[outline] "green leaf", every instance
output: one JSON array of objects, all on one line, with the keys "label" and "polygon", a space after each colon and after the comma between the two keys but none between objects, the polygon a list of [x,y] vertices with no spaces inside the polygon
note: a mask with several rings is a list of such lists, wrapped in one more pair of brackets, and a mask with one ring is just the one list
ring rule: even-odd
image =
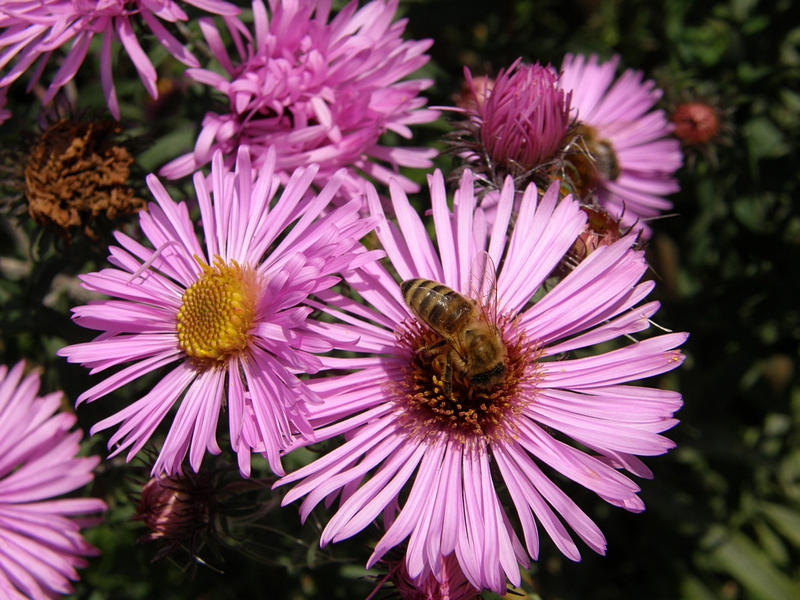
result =
[{"label": "green leaf", "polygon": [[753,119],[744,125],[744,133],[748,141],[748,145],[751,157],[755,161],[765,158],[773,158],[782,156],[788,153],[790,149],[781,131],[768,119],[764,117],[758,117]]},{"label": "green leaf", "polygon": [[728,49],[730,42],[730,26],[722,20],[709,19],[700,27],[686,27],[683,32],[683,38],[678,45],[679,50],[687,62],[698,61],[706,66],[712,66],[717,64]]},{"label": "green leaf", "polygon": [[789,32],[780,48],[780,63],[786,66],[793,67],[800,66],[800,53],[798,50],[800,47],[800,28],[795,28]]},{"label": "green leaf", "polygon": [[800,595],[800,587],[776,567],[763,551],[746,536],[738,532],[730,532],[719,526],[714,526],[710,530],[703,545],[708,547],[706,557],[708,566],[715,570],[725,572],[737,581],[753,595],[764,600],[796,600]]},{"label": "green leaf", "polygon": [[774,532],[764,521],[758,520],[753,525],[759,544],[774,563],[782,567],[788,566],[790,562],[789,554],[785,545],[781,537]]},{"label": "green leaf", "polygon": [[692,576],[688,576],[681,582],[681,600],[717,600],[717,596],[703,584],[703,582],[697,578]]},{"label": "green leaf", "polygon": [[171,159],[177,158],[183,152],[191,151],[196,138],[195,128],[189,123],[184,123],[180,128],[158,139],[152,147],[142,153],[137,157],[137,161],[143,170],[147,172],[152,172]]},{"label": "green leaf", "polygon": [[777,504],[763,502],[759,504],[759,510],[768,520],[775,529],[795,546],[800,548],[800,512]]}]

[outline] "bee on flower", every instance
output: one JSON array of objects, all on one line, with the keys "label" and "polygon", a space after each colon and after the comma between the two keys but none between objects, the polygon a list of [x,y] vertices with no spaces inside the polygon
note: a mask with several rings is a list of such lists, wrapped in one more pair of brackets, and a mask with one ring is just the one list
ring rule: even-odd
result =
[{"label": "bee on flower", "polygon": [[[358,333],[356,342],[340,344],[355,356],[322,358],[326,365],[353,372],[308,384],[324,401],[308,409],[318,442],[344,434],[346,442],[326,455],[282,478],[277,485],[295,484],[284,499],[285,505],[303,497],[300,513],[304,520],[318,503],[339,498],[338,509],[322,532],[321,545],[353,537],[382,515],[383,534],[367,564],[372,567],[391,549],[406,542],[405,571],[418,588],[431,578],[442,584],[449,577],[444,566],[453,555],[470,586],[503,594],[507,584],[520,585],[520,569],[539,556],[540,526],[568,559],[580,560],[580,551],[569,530],[591,549],[604,555],[607,541],[598,527],[546,472],[545,466],[587,488],[612,505],[637,513],[644,509],[637,484],[621,471],[647,478],[653,475],[638,457],[663,454],[675,445],[660,434],[678,423],[672,416],[682,403],[679,393],[633,384],[638,380],[666,373],[681,364],[684,333],[657,334],[632,343],[633,335],[648,330],[659,303],[644,301],[654,283],[638,282],[648,268],[632,234],[599,246],[550,289],[542,286],[585,229],[587,213],[555,183],[541,195],[534,185],[526,186],[512,227],[512,213],[518,193],[511,176],[503,183],[492,224],[479,206],[472,173],[466,170],[450,210],[441,172],[429,177],[436,244],[399,185],[390,186],[396,223],[387,219],[376,192],[368,193],[369,211],[380,219],[375,229],[397,278],[378,263],[368,263],[345,275],[366,306],[328,290],[312,305],[342,321],[342,331]],[[474,370],[477,340],[486,333],[501,348]],[[610,341],[620,342],[616,349],[575,358],[572,352]],[[504,508],[510,500],[522,529],[522,541]],[[497,265],[496,277],[486,276],[488,264]]]}]

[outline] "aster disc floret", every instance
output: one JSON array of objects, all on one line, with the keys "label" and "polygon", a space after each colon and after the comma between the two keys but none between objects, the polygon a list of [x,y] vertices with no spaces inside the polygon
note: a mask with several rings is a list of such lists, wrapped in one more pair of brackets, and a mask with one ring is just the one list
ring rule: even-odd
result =
[{"label": "aster disc floret", "polygon": [[5,365],[0,366],[0,499],[0,594],[3,598],[19,600],[31,599],[40,600],[74,592],[70,582],[78,579],[76,568],[86,567],[85,557],[98,555],[98,551],[83,539],[79,529],[93,520],[87,516],[106,510],[105,502],[92,498],[56,498],[82,487],[93,479],[92,472],[99,462],[98,457],[77,457],[82,432],[69,432],[76,422],[74,414],[58,412],[61,405],[61,392],[39,397],[39,374],[33,373],[23,377],[24,363],[20,362],[9,370]]},{"label": "aster disc floret", "polygon": [[[658,303],[639,304],[653,288],[653,282],[637,283],[648,268],[632,234],[594,251],[554,286],[542,286],[584,229],[586,215],[569,195],[561,199],[557,182],[540,198],[534,185],[525,189],[513,230],[510,225],[516,193],[510,176],[501,190],[495,219],[490,227],[476,201],[471,172],[466,171],[450,212],[441,173],[431,177],[432,211],[438,250],[399,185],[390,187],[397,226],[383,218],[375,229],[400,280],[419,278],[438,282],[481,306],[479,319],[490,319],[505,345],[504,377],[489,386],[471,382],[453,361],[452,392],[446,392],[437,353],[444,343],[456,347],[440,327],[420,322],[404,300],[397,280],[378,264],[366,265],[347,278],[369,307],[326,291],[319,306],[343,320],[360,338],[350,349],[377,353],[381,358],[330,359],[335,366],[355,372],[311,385],[326,402],[309,410],[318,441],[344,433],[346,442],[330,453],[280,480],[281,484],[300,482],[285,497],[284,504],[305,496],[300,512],[304,520],[320,501],[341,495],[339,508],[321,534],[322,545],[354,536],[382,514],[385,531],[368,563],[371,567],[389,550],[407,539],[406,570],[411,579],[421,583],[431,574],[442,583],[442,560],[454,553],[471,586],[504,594],[507,581],[520,584],[519,566],[540,553],[537,520],[565,556],[576,561],[581,556],[565,524],[596,553],[605,553],[606,541],[598,527],[558,485],[547,470],[577,482],[610,503],[636,513],[644,509],[636,484],[619,471],[623,469],[643,478],[652,474],[636,455],[660,455],[675,445],[659,434],[677,424],[672,414],[682,405],[679,393],[627,384],[670,371],[684,360],[678,349],[687,334],[656,335],[633,343],[631,336],[648,328]],[[512,501],[525,539],[523,546],[501,501]],[[616,349],[593,354],[583,349],[616,341]],[[368,195],[371,213],[384,217],[377,195]],[[489,266],[475,270],[475,265],[499,265],[494,287]]]},{"label": "aster disc floret", "polygon": [[570,124],[570,94],[558,86],[558,75],[552,67],[538,64],[526,65],[519,59],[507,70],[502,70],[489,86],[484,78],[473,79],[471,72],[465,68],[466,90],[463,95],[474,100],[464,104],[463,111],[466,117],[451,136],[455,152],[462,156],[472,169],[484,176],[499,188],[508,174],[520,182],[544,179],[553,159],[562,145]]},{"label": "aster disc floret", "polygon": [[180,405],[153,468],[154,475],[182,473],[182,462],[187,453],[192,470],[198,471],[205,452],[221,453],[215,436],[220,413],[227,408],[231,448],[238,454],[241,473],[250,475],[250,452],[264,453],[275,473],[281,473],[280,452],[298,436],[309,442],[314,436],[305,416],[306,404],[320,401],[297,374],[317,372],[323,365],[314,354],[332,348],[321,324],[306,319],[312,310],[301,304],[307,295],[331,287],[337,280],[332,274],[365,260],[373,260],[376,253],[365,253],[357,241],[371,229],[373,220],[358,217],[363,199],[355,198],[335,211],[327,206],[347,174],[339,170],[316,197],[309,188],[317,172],[316,166],[297,169],[279,196],[275,152],[268,153],[260,170],[251,168],[249,149],[240,148],[233,172],[224,166],[221,152],[215,155],[209,180],[197,172],[194,181],[202,222],[204,246],[200,242],[186,205],[175,203],[155,175],[146,179],[155,200],[140,217],[141,229],[153,247],[148,248],[119,232],[116,237],[120,247],[111,247],[112,268],[82,276],[84,288],[113,297],[74,309],[74,319],[79,325],[104,332],[92,342],[65,347],[58,354],[88,367],[95,373],[126,363],[132,363],[79,396],[78,403],[95,401],[149,373],[177,363],[146,395],[118,413],[93,426],[92,433],[121,424],[109,443],[114,455],[128,449],[128,461],[143,447],[174,404]]},{"label": "aster disc floret", "polygon": [[343,187],[346,192],[363,191],[362,174],[388,184],[389,177],[396,177],[406,190],[417,190],[417,186],[396,172],[398,167],[430,168],[435,149],[383,147],[378,140],[387,130],[410,139],[409,125],[434,121],[439,113],[422,108],[426,102],[418,94],[433,83],[429,80],[403,80],[429,61],[425,51],[432,41],[403,41],[405,20],[393,22],[398,0],[376,0],[359,9],[354,0],[329,21],[330,2],[318,1],[276,0],[269,2],[269,12],[261,0],[253,1],[254,34],[237,19],[225,19],[239,56],[230,58],[219,31],[210,20],[201,20],[201,28],[209,47],[226,74],[204,69],[188,69],[189,78],[212,87],[228,97],[229,113],[207,113],[193,152],[174,160],[160,171],[168,178],[181,177],[208,163],[215,149],[221,149],[230,164],[238,145],[249,144],[257,167],[270,146],[278,148],[277,169],[285,178],[295,167],[316,163],[321,166],[316,181],[321,185],[337,168],[348,167],[348,176]]},{"label": "aster disc floret", "polygon": [[[120,41],[136,69],[149,94],[154,98],[158,97],[156,70],[140,43],[134,30],[141,24],[145,25],[161,45],[175,58],[190,67],[199,67],[199,61],[168,30],[162,21],[168,24],[189,20],[186,14],[175,0],[105,0],[101,2],[89,0],[2,0],[0,7],[0,87],[7,87],[37,62],[30,80],[29,90],[39,81],[52,54],[69,45],[66,55],[45,93],[43,103],[49,102],[61,88],[73,78],[84,61],[95,35],[102,34],[102,45],[100,53],[100,77],[104,94],[110,111],[117,120],[120,114],[112,72],[112,45],[115,40]],[[240,13],[237,7],[221,0],[186,0],[185,3],[213,14],[232,16]]]},{"label": "aster disc floret", "polygon": [[651,110],[662,94],[653,81],[643,81],[643,72],[628,70],[615,81],[616,70],[619,62],[619,56],[600,64],[596,55],[590,57],[566,55],[558,85],[572,94],[572,113],[575,123],[565,143],[565,175],[573,184],[573,191],[582,196],[595,195],[599,203],[626,227],[634,226],[648,235],[649,231],[645,221],[658,216],[673,205],[663,197],[679,190],[674,174],[682,164],[682,155],[678,141],[668,137],[674,128],[662,110]]}]

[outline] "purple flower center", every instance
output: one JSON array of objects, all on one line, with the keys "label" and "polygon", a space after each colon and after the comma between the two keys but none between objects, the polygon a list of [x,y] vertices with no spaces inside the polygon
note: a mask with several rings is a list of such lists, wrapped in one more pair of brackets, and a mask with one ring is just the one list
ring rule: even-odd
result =
[{"label": "purple flower center", "polygon": [[500,317],[496,325],[504,351],[502,376],[494,378],[488,385],[478,381],[459,365],[459,360],[468,361],[470,357],[447,361],[442,359],[456,348],[439,334],[417,321],[406,323],[407,330],[399,336],[398,344],[408,349],[409,365],[405,369],[405,380],[397,385],[395,396],[404,414],[402,418],[406,427],[415,434],[424,435],[432,431],[444,431],[454,434],[460,441],[465,442],[476,436],[491,440],[513,434],[513,424],[527,400],[532,397],[530,392],[537,378],[537,360],[541,355],[533,345],[526,342],[524,334],[516,329],[510,319]]}]

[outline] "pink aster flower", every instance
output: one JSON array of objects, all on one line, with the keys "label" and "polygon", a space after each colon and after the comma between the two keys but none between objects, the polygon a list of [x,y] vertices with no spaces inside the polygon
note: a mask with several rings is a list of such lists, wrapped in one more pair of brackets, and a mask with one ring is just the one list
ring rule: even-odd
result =
[{"label": "pink aster flower", "polygon": [[[673,205],[663,197],[680,189],[673,173],[683,164],[679,141],[667,137],[674,130],[663,110],[650,111],[662,94],[653,81],[642,81],[643,73],[629,70],[614,82],[619,56],[599,65],[596,54],[590,57],[566,55],[558,85],[572,94],[572,115],[578,122],[567,151],[567,161],[578,158],[577,171],[585,178],[577,187],[596,194],[599,203],[615,217],[621,217],[623,226],[641,226],[646,233],[650,230],[640,221],[658,216]],[[590,158],[592,164],[584,168],[581,156]]]},{"label": "pink aster flower", "polygon": [[570,95],[558,86],[558,75],[550,66],[526,65],[519,59],[507,70],[501,72],[490,87],[482,79],[474,80],[469,70],[465,68],[467,97],[475,99],[463,109],[468,119],[452,136],[456,141],[455,150],[463,155],[472,168],[486,176],[500,188],[506,175],[511,175],[519,181],[528,181],[537,170],[543,172],[561,147],[570,124]]},{"label": "pink aster flower", "polygon": [[260,165],[268,147],[278,148],[277,169],[285,179],[295,167],[316,163],[320,165],[316,183],[322,185],[338,168],[348,167],[348,176],[343,189],[349,193],[364,191],[360,172],[386,184],[394,176],[407,191],[418,187],[395,172],[399,166],[429,168],[436,150],[380,146],[378,138],[389,130],[410,139],[409,125],[434,121],[439,113],[422,108],[426,100],[417,95],[433,83],[428,80],[399,81],[425,64],[429,58],[424,53],[431,41],[402,41],[405,19],[392,23],[398,0],[376,0],[359,9],[356,1],[350,3],[328,23],[330,1],[271,0],[269,17],[262,0],[253,0],[254,34],[237,19],[225,19],[239,55],[232,60],[223,44],[221,35],[210,20],[201,20],[201,28],[209,46],[226,74],[203,69],[189,69],[186,76],[212,87],[228,97],[230,113],[206,115],[194,151],[171,162],[159,172],[169,178],[183,177],[209,162],[214,151],[221,148],[227,164],[231,163],[237,146],[250,144],[254,165]]},{"label": "pink aster flower", "polygon": [[[512,231],[510,226],[515,193],[510,177],[501,190],[496,219],[490,227],[476,202],[471,172],[465,172],[450,213],[443,178],[438,171],[430,180],[437,249],[399,185],[390,189],[398,226],[382,218],[375,230],[404,287],[377,263],[363,266],[346,278],[372,308],[327,291],[317,306],[344,320],[359,339],[349,349],[378,354],[377,358],[330,358],[326,363],[354,373],[311,384],[326,402],[309,410],[318,441],[344,434],[346,441],[336,450],[281,479],[280,484],[299,482],[284,498],[284,505],[305,496],[300,510],[303,520],[321,500],[331,503],[339,495],[339,508],[321,534],[322,545],[352,537],[382,514],[385,531],[368,562],[371,567],[389,550],[407,539],[406,569],[411,579],[443,581],[442,558],[454,554],[471,586],[504,594],[507,579],[519,585],[519,567],[539,555],[539,525],[569,559],[579,560],[579,551],[567,527],[595,552],[605,553],[606,541],[599,529],[547,474],[544,465],[592,491],[611,504],[636,512],[643,510],[636,483],[621,473],[622,468],[639,477],[652,477],[638,456],[660,455],[675,445],[659,434],[677,424],[672,414],[682,405],[679,393],[628,384],[675,369],[684,358],[675,348],[683,343],[687,334],[656,335],[633,343],[629,337],[648,328],[659,303],[640,304],[653,287],[653,282],[638,283],[648,266],[632,235],[595,250],[550,290],[542,285],[582,232],[587,217],[570,195],[560,201],[556,183],[538,200],[535,186],[527,187]],[[512,501],[525,540],[522,545],[500,499]],[[616,340],[619,348],[592,354],[583,349]],[[404,291],[428,318],[423,323],[404,301]],[[376,193],[367,195],[372,214],[383,215]],[[439,282],[460,296],[458,303],[448,291],[414,278]],[[454,315],[471,315],[461,326]],[[500,266],[493,287],[492,264]]]},{"label": "pink aster flower", "polygon": [[10,370],[4,365],[0,365],[0,498],[0,591],[3,598],[40,600],[74,592],[70,582],[78,579],[76,568],[85,567],[87,563],[82,557],[98,555],[98,551],[83,539],[79,530],[95,520],[85,516],[106,510],[105,502],[92,498],[55,498],[84,486],[93,479],[92,471],[100,460],[95,457],[77,457],[82,432],[69,432],[77,420],[73,414],[58,412],[61,402],[61,392],[39,397],[39,376],[34,372],[23,378],[24,363],[20,362]]},{"label": "pink aster flower", "polygon": [[115,267],[82,276],[84,288],[113,297],[74,309],[77,324],[104,332],[92,342],[65,347],[58,354],[91,368],[94,373],[125,363],[133,363],[81,394],[77,404],[96,400],[150,372],[175,365],[144,397],[93,427],[92,433],[120,424],[109,443],[114,455],[128,449],[128,461],[141,449],[173,406],[180,404],[153,469],[153,475],[181,473],[183,459],[188,454],[191,467],[198,472],[205,452],[220,454],[215,434],[222,407],[227,407],[231,447],[238,454],[241,473],[249,476],[251,451],[264,454],[275,473],[282,473],[279,453],[293,438],[314,439],[305,415],[305,404],[319,401],[296,374],[315,372],[323,365],[312,353],[331,349],[322,325],[305,319],[312,310],[300,304],[307,295],[329,287],[338,281],[330,274],[349,267],[354,258],[372,260],[357,241],[371,229],[372,220],[357,217],[363,200],[358,198],[320,218],[346,175],[338,171],[316,197],[308,189],[318,170],[315,166],[296,170],[280,196],[276,200],[275,153],[268,153],[258,174],[252,170],[246,146],[239,151],[234,172],[224,167],[220,152],[214,157],[209,186],[200,172],[193,178],[202,221],[204,246],[200,243],[186,205],[173,202],[155,175],[148,176],[147,183],[157,202],[140,214],[140,225],[153,250],[122,234],[116,234],[120,247],[112,247],[109,260]]},{"label": "pink aster flower", "polygon": [[[69,49],[43,99],[43,103],[49,102],[62,87],[73,78],[86,57],[91,41],[96,34],[102,34],[103,41],[100,56],[100,76],[103,90],[109,109],[115,118],[119,119],[120,115],[112,73],[112,41],[118,39],[131,59],[149,94],[156,99],[158,94],[156,86],[157,72],[134,33],[134,26],[140,19],[165,49],[178,60],[190,67],[199,67],[199,62],[167,29],[160,21],[172,23],[189,19],[175,0],[3,0],[0,7],[0,72],[16,59],[15,65],[0,79],[0,87],[9,85],[38,60],[28,88],[37,83],[53,52],[70,45]],[[238,8],[221,0],[185,0],[188,4],[214,14],[235,15],[240,12]]]}]

